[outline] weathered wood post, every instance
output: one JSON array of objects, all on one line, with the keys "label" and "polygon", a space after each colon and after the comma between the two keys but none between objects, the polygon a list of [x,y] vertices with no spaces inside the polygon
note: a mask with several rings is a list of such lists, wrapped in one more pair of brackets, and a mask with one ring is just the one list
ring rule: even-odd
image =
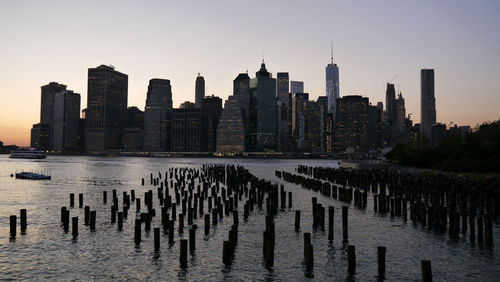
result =
[{"label": "weathered wood post", "polygon": [[103,204],[106,204],[107,202],[107,191],[103,191]]},{"label": "weathered wood post", "polygon": [[136,245],[140,245],[141,239],[141,220],[139,219],[135,219],[135,230],[134,237]]},{"label": "weathered wood post", "polygon": [[300,222],[301,212],[300,210],[296,210],[295,213],[295,230],[298,232],[300,229]]},{"label": "weathered wood post", "polygon": [[15,238],[16,237],[17,221],[17,217],[16,215],[12,215],[9,217],[10,223],[10,234],[11,238]]},{"label": "weathered wood post", "polygon": [[210,230],[210,214],[205,214],[204,217],[205,222],[204,227],[205,235],[208,235]]},{"label": "weathered wood post", "polygon": [[421,260],[422,279],[423,282],[432,282],[433,280],[432,274],[431,261],[429,260]]},{"label": "weathered wood post", "polygon": [[343,235],[343,240],[346,241],[348,240],[348,208],[347,206],[343,206],[342,209],[342,217]]},{"label": "weathered wood post", "polygon": [[123,213],[121,212],[116,213],[118,214],[118,230],[121,231],[123,227]]},{"label": "weathered wood post", "polygon": [[72,233],[73,237],[77,237],[78,235],[78,217],[72,217]]},{"label": "weathered wood post", "polygon": [[96,219],[96,211],[91,211],[90,214],[90,229],[91,231],[95,231]]},{"label": "weathered wood post", "polygon": [[379,280],[380,280],[384,279],[385,273],[385,269],[386,251],[386,247],[382,246],[378,246],[377,249],[378,268],[378,276]]},{"label": "weathered wood post", "polygon": [[353,245],[349,245],[347,246],[348,264],[348,274],[351,275],[355,274],[356,270],[356,261],[355,250],[355,246]]},{"label": "weathered wood post", "polygon": [[328,224],[328,240],[330,240],[330,241],[334,239],[334,211],[335,211],[333,206],[329,206],[328,213],[329,211]]},{"label": "weathered wood post", "polygon": [[21,209],[20,212],[20,218],[21,230],[21,234],[25,234],[27,227],[27,213],[26,209]]},{"label": "weathered wood post", "polygon": [[74,193],[70,193],[70,206],[71,208],[74,207]]},{"label": "weathered wood post", "polygon": [[154,227],[154,250],[157,254],[160,250],[160,228],[156,227],[155,229]]},{"label": "weathered wood post", "polygon": [[183,268],[187,266],[187,258],[188,244],[188,240],[186,239],[181,239],[180,246],[180,263]]},{"label": "weathered wood post", "polygon": [[195,247],[196,233],[196,229],[193,225],[190,230],[189,228],[189,248],[191,253],[193,254],[195,251]]},{"label": "weathered wood post", "polygon": [[82,208],[83,206],[83,193],[79,193],[79,208]]}]

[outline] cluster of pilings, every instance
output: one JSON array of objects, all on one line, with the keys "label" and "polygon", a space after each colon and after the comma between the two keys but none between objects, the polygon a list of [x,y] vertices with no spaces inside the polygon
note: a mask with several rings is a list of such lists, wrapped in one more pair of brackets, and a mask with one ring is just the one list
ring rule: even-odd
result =
[{"label": "cluster of pilings", "polygon": [[[180,264],[183,268],[187,267],[187,261],[188,245],[192,256],[195,251],[195,242],[198,219],[204,224],[204,234],[210,239],[211,227],[215,227],[226,216],[233,216],[233,224],[229,232],[228,240],[223,242],[223,264],[231,265],[236,250],[238,234],[238,207],[243,201],[243,219],[245,223],[255,208],[261,209],[266,208],[267,214],[267,220],[272,222],[273,229],[266,229],[269,233],[268,239],[274,243],[274,224],[273,219],[280,210],[292,207],[292,193],[288,191],[288,203],[287,192],[282,186],[257,178],[242,167],[229,165],[203,165],[200,169],[188,168],[170,168],[164,173],[149,173],[149,184],[143,177],[140,181],[142,188],[123,192],[122,197],[118,197],[116,188],[112,190],[109,220],[104,221],[117,226],[117,231],[121,232],[125,228],[124,224],[128,222],[134,225],[134,241],[137,248],[141,245],[143,231],[150,232],[153,228],[154,238],[154,252],[159,255],[161,248],[160,239],[162,231],[169,245],[174,245],[177,233],[180,238]],[[61,207],[61,224],[65,232],[69,232],[70,218],[70,210],[75,209],[74,213],[78,214],[75,204],[75,193],[69,193],[69,207],[65,206]],[[96,231],[96,210],[90,210],[90,206],[84,206],[83,200],[84,196],[82,192],[78,196],[78,210],[83,208],[85,217],[85,226],[90,225],[90,231]],[[78,236],[78,216],[71,217],[72,233],[75,243]],[[274,250],[274,245],[264,253],[268,265],[272,266]],[[102,201],[103,205],[108,205],[108,191],[102,191]],[[189,240],[182,239],[185,228],[189,228]],[[152,226],[157,222],[153,220],[158,214],[161,218],[159,227]],[[132,212],[133,221],[126,221]],[[140,193],[144,193],[142,198],[138,197]],[[136,205],[134,209],[130,211],[132,205]],[[154,187],[150,190],[147,186]]]},{"label": "cluster of pilings", "polygon": [[[408,218],[423,227],[440,232],[448,232],[450,238],[465,237],[468,229],[470,241],[476,240],[480,245],[484,244],[489,247],[493,246],[493,221],[498,222],[500,215],[500,194],[499,183],[493,178],[481,180],[444,174],[425,175],[379,168],[375,169],[339,169],[323,167],[298,166],[296,170],[299,174],[295,174],[284,172],[279,173],[285,181],[301,185],[305,188],[319,191],[326,196],[325,190],[318,187],[337,187],[337,189],[361,191],[347,194],[354,195],[354,204],[358,207],[362,208],[366,207],[367,191],[371,192],[373,196],[373,207],[375,212],[401,218],[406,221]],[[340,187],[342,185],[349,186],[344,188]]]},{"label": "cluster of pilings", "polygon": [[[17,233],[17,216],[12,214],[9,218],[10,228],[10,238],[12,241],[15,240]],[[22,235],[26,235],[27,225],[27,210],[25,209],[21,209],[20,212],[20,230]]]}]

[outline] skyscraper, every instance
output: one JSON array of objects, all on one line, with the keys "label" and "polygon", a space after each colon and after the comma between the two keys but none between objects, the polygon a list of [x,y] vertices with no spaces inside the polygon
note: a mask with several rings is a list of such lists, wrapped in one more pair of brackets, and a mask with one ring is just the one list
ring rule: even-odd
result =
[{"label": "skyscraper", "polygon": [[201,108],[204,115],[207,119],[207,150],[210,152],[216,152],[217,136],[217,129],[222,110],[222,99],[213,95],[204,98],[202,104]]},{"label": "skyscraper", "polygon": [[53,126],[54,114],[54,98],[55,94],[66,90],[66,85],[60,84],[56,82],[50,82],[50,83],[41,87],[41,102],[40,119],[40,123],[48,125],[48,133],[49,131],[48,139],[49,143],[47,149],[53,149],[53,140],[54,130]]},{"label": "skyscraper", "polygon": [[333,46],[332,48],[331,57],[331,61],[326,67],[326,95],[328,98],[328,106],[329,104],[328,113],[332,113],[334,121],[336,117],[336,100],[340,97],[339,86],[339,69],[337,65],[333,61]]},{"label": "skyscraper", "polygon": [[64,90],[54,95],[54,117],[52,125],[53,129],[53,151],[79,151],[79,137],[80,109],[80,94],[74,92],[70,90]]},{"label": "skyscraper", "polygon": [[422,69],[421,72],[421,133],[425,135],[431,140],[432,127],[436,122],[435,96],[434,87],[434,69]]},{"label": "skyscraper", "polygon": [[128,75],[122,73],[115,70],[113,66],[101,65],[97,67],[88,69],[88,94],[86,120],[86,151],[95,153],[104,152],[110,149],[120,149],[121,131],[125,126],[127,118],[128,80]]},{"label": "skyscraper", "polygon": [[173,109],[172,114],[172,137],[171,150],[177,152],[207,152],[207,128],[208,122],[207,118],[203,113],[201,108],[184,108],[182,109]]},{"label": "skyscraper", "polygon": [[395,121],[395,107],[394,109],[395,104],[394,102],[396,98],[396,95],[395,88],[394,84],[388,83],[387,82],[386,91],[386,109],[387,121],[389,125],[393,125]]},{"label": "skyscraper", "polygon": [[235,96],[231,94],[225,102],[224,108],[221,115],[217,130],[217,146],[216,151],[226,153],[241,153],[245,151],[245,129],[242,109],[241,109]]},{"label": "skyscraper", "polygon": [[148,151],[164,151],[169,150],[170,136],[170,123],[172,107],[172,95],[170,81],[165,79],[152,79],[149,81],[144,118],[144,149]]},{"label": "skyscraper", "polygon": [[337,105],[337,119],[335,125],[334,136],[333,140],[335,145],[334,151],[338,152],[342,152],[349,148],[353,149],[357,152],[365,152],[369,150],[369,99],[361,96],[353,95],[351,96],[345,96],[339,99]]},{"label": "skyscraper", "polygon": [[276,91],[276,81],[267,70],[263,61],[261,65],[261,69],[256,73],[256,78],[250,79],[250,118],[249,122],[250,140],[250,146],[252,147],[252,151],[275,151],[277,146],[277,140],[276,136],[277,132]]},{"label": "skyscraper", "polygon": [[245,151],[250,151],[249,144],[249,136],[250,138],[249,129],[250,107],[250,78],[247,73],[240,73],[233,81],[233,94],[239,106],[242,111],[243,119],[245,130]]},{"label": "skyscraper", "polygon": [[291,122],[291,131],[295,147],[295,150],[304,150],[306,146],[305,142],[306,140],[306,112],[307,104],[309,100],[309,93],[296,93],[292,95],[292,106],[291,113],[292,111]]},{"label": "skyscraper", "polygon": [[196,79],[195,88],[195,102],[196,108],[200,108],[202,105],[203,100],[205,96],[205,82],[204,77],[199,74],[201,73],[198,73],[198,75]]},{"label": "skyscraper", "polygon": [[300,81],[292,81],[290,82],[291,88],[290,86],[290,91],[292,94],[297,93],[304,93],[304,82]]},{"label": "skyscraper", "polygon": [[277,75],[277,85],[278,107],[277,112],[279,116],[278,119],[278,139],[279,151],[288,151],[289,143],[289,102],[289,74],[285,72],[278,72]]}]

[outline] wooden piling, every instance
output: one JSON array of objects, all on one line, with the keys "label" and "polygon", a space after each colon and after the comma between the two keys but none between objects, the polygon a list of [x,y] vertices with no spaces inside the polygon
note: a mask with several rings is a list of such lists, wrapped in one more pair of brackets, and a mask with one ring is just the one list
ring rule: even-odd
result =
[{"label": "wooden piling", "polygon": [[226,265],[230,265],[231,263],[231,243],[230,241],[223,241],[223,263]]},{"label": "wooden piling", "polygon": [[433,280],[432,274],[431,261],[429,260],[421,260],[422,282],[432,282]]},{"label": "wooden piling", "polygon": [[70,193],[70,207],[73,208],[74,206],[74,193]]},{"label": "wooden piling", "polygon": [[205,235],[208,235],[210,230],[210,214],[205,214],[204,217],[205,222],[204,227]]},{"label": "wooden piling", "polygon": [[78,235],[78,217],[72,217],[72,233],[73,237],[77,237]]},{"label": "wooden piling", "polygon": [[20,220],[21,230],[21,234],[25,234],[27,227],[27,213],[26,209],[21,209],[20,212]]},{"label": "wooden piling", "polygon": [[378,276],[379,280],[383,280],[385,275],[385,269],[386,251],[386,247],[382,246],[378,246],[377,249],[378,268]]},{"label": "wooden piling", "polygon": [[355,246],[353,245],[349,245],[347,246],[348,264],[348,274],[351,275],[355,274],[356,270],[356,261],[355,250]]},{"label": "wooden piling", "polygon": [[180,246],[180,263],[182,267],[188,266],[187,265],[187,258],[188,244],[188,240],[186,239],[181,239]]},{"label": "wooden piling", "polygon": [[328,213],[329,211],[328,224],[328,240],[330,240],[330,241],[334,239],[334,211],[335,211],[333,206],[329,206]]},{"label": "wooden piling", "polygon": [[135,219],[135,228],[134,237],[136,245],[139,245],[141,241],[141,220],[139,219]]},{"label": "wooden piling", "polygon": [[123,227],[123,213],[121,212],[116,213],[118,214],[118,230],[121,231]]},{"label": "wooden piling", "polygon": [[189,229],[189,249],[191,253],[193,253],[195,252],[195,248],[196,244],[195,245],[196,235],[196,228],[192,227],[193,228]]},{"label": "wooden piling", "polygon": [[295,213],[295,230],[298,231],[300,230],[300,222],[301,212],[300,210],[296,210]]},{"label": "wooden piling", "polygon": [[95,231],[96,227],[95,229],[96,221],[96,211],[91,211],[90,214],[90,229],[91,231]]},{"label": "wooden piling", "polygon": [[348,208],[347,206],[343,206],[342,209],[342,218],[343,236],[343,240],[346,241],[348,240]]},{"label": "wooden piling", "polygon": [[11,238],[15,238],[16,237],[17,221],[17,217],[16,215],[12,215],[9,217],[10,223],[10,234]]},{"label": "wooden piling", "polygon": [[84,211],[84,225],[87,226],[89,225],[90,219],[90,208],[89,206],[85,206]]},{"label": "wooden piling", "polygon": [[160,250],[160,228],[156,227],[158,228],[154,228],[154,250],[157,254]]}]

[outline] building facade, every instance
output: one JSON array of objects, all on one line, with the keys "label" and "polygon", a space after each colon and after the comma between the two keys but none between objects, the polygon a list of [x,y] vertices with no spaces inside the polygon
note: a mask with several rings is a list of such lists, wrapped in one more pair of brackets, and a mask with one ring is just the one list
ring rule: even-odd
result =
[{"label": "building facade", "polygon": [[240,153],[245,152],[245,135],[246,135],[243,112],[239,105],[237,98],[233,95],[230,95],[226,101],[218,124],[217,133],[217,140],[216,151],[222,153]]},{"label": "building facade", "polygon": [[210,152],[216,152],[217,136],[217,129],[222,110],[222,99],[213,95],[204,98],[202,104],[201,108],[204,115],[207,119],[207,150]]},{"label": "building facade", "polygon": [[420,127],[421,129],[421,133],[431,139],[432,127],[436,122],[435,96],[434,87],[434,69],[422,69],[421,72],[421,123]]},{"label": "building facade", "polygon": [[56,151],[72,152],[79,151],[79,136],[80,114],[80,103],[81,101],[80,94],[74,92],[70,90],[65,90],[54,95],[54,117],[52,125],[53,131],[53,150]]},{"label": "building facade", "polygon": [[48,124],[40,123],[36,124],[34,124],[31,130],[31,136],[30,145],[32,148],[36,148],[45,151],[50,149],[50,129]]},{"label": "building facade", "polygon": [[250,100],[250,117],[249,121],[250,141],[251,151],[276,151],[277,147],[277,123],[276,90],[276,81],[267,70],[263,61],[261,67],[261,68],[256,74],[256,78],[250,80],[250,91],[251,95]]},{"label": "building facade", "polygon": [[304,82],[300,81],[291,81],[290,84],[290,93],[294,94],[295,93],[304,93]]},{"label": "building facade", "polygon": [[198,73],[195,84],[195,105],[198,109],[199,108],[202,106],[203,100],[205,97],[205,82],[204,77],[199,74],[201,73]]},{"label": "building facade", "polygon": [[334,127],[334,137],[333,139],[335,152],[343,152],[348,149],[352,149],[356,152],[367,152],[369,149],[368,130],[369,124],[369,102],[368,98],[356,95],[346,96],[338,99],[336,113],[337,111],[337,118]]},{"label": "building facade", "polygon": [[278,141],[278,150],[283,152],[289,150],[289,103],[290,105],[289,96],[289,74],[286,72],[278,72],[277,75],[277,93],[278,101],[277,105],[278,121],[278,135],[277,133]]},{"label": "building facade", "polygon": [[294,151],[301,151],[306,150],[306,111],[307,103],[309,100],[309,93],[293,93],[292,96],[292,105],[291,128],[292,137],[294,144]]},{"label": "building facade", "polygon": [[166,79],[150,79],[147,94],[146,105],[144,115],[144,150],[149,151],[166,151],[170,149],[170,141],[172,102],[172,95],[170,81]]},{"label": "building facade", "polygon": [[40,119],[40,123],[48,125],[49,131],[49,144],[46,150],[51,150],[53,147],[54,139],[53,141],[54,135],[54,130],[53,126],[54,116],[54,100],[55,94],[66,90],[66,85],[60,84],[56,82],[50,82],[50,83],[41,87],[41,102]]},{"label": "building facade", "polygon": [[126,124],[127,116],[128,82],[128,75],[122,73],[117,71],[111,66],[101,65],[97,67],[88,69],[88,94],[86,120],[86,151],[90,153],[100,153],[112,149],[120,149],[121,133]]},{"label": "building facade", "polygon": [[207,139],[208,140],[207,132],[208,122],[207,117],[205,116],[200,108],[185,108],[183,109],[173,109],[172,114],[172,134],[171,151],[178,152],[206,152],[208,149]]},{"label": "building facade", "polygon": [[336,114],[335,112],[336,110],[336,100],[340,97],[339,86],[339,69],[337,65],[333,61],[333,55],[332,53],[331,61],[326,67],[325,71],[326,75],[326,95],[328,99],[328,113],[332,114],[335,121]]}]

